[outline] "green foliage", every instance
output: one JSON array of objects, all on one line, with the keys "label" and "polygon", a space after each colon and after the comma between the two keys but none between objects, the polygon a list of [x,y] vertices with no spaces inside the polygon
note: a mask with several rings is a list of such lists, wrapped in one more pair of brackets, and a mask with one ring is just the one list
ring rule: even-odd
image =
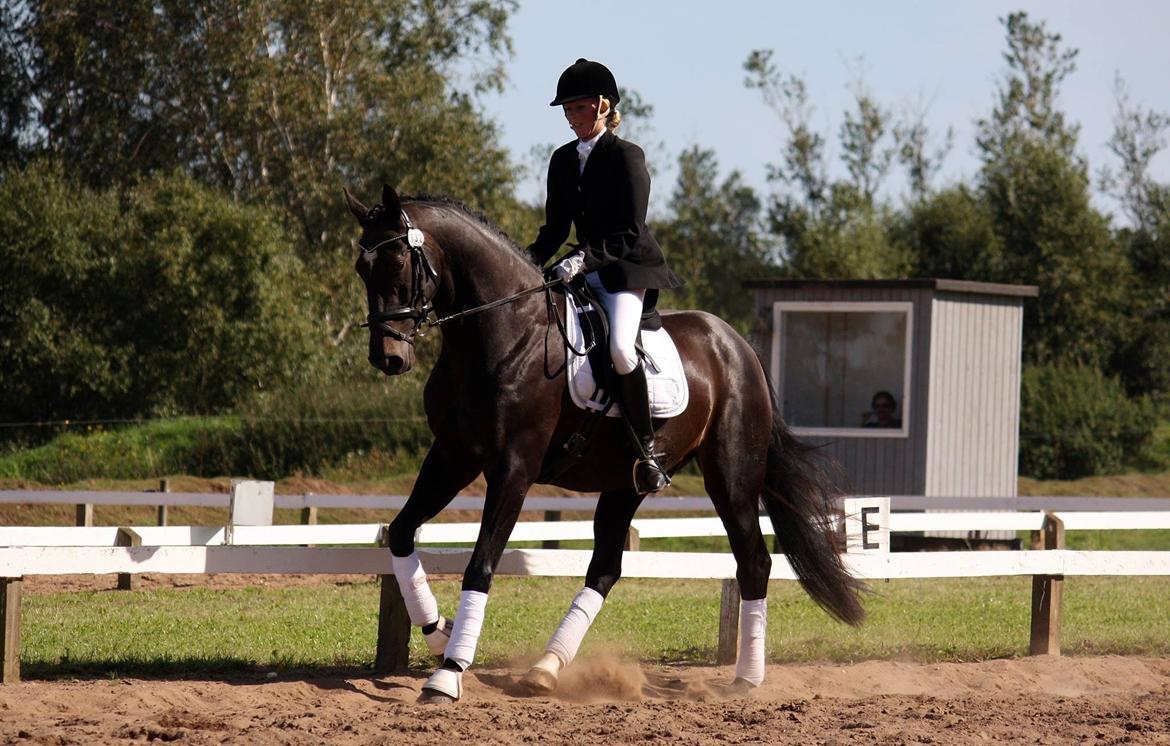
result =
[{"label": "green foliage", "polygon": [[166,0],[122,0],[81,4],[64,0],[34,2],[18,33],[30,51],[20,72],[33,83],[30,91],[4,91],[4,97],[39,113],[27,131],[36,134],[26,151],[50,150],[90,184],[132,183],[146,174],[181,170],[244,201],[275,206],[296,233],[290,245],[325,287],[324,303],[304,309],[316,317],[323,338],[334,340],[346,335],[349,319],[365,314],[351,274],[349,246],[355,230],[340,193],[344,185],[375,195],[384,179],[409,192],[445,193],[496,216],[512,208],[513,174],[494,125],[477,110],[473,95],[503,83],[502,61],[511,50],[505,23],[516,4],[510,0],[372,0],[362,3],[306,3],[299,0],[217,0],[196,4]]},{"label": "green foliage", "polygon": [[720,184],[716,183],[718,168],[714,152],[693,147],[680,155],[678,181],[669,204],[673,218],[653,228],[674,270],[684,281],[686,285],[663,298],[663,306],[702,309],[719,316],[746,334],[752,329],[755,300],[740,286],[743,279],[759,276],[774,267],[769,261],[770,245],[761,232],[761,205],[753,190],[742,183],[740,173],[734,172]]},{"label": "green foliage", "polygon": [[149,415],[223,410],[245,395],[271,387],[310,380],[317,369],[316,336],[304,311],[315,299],[299,261],[289,253],[290,239],[269,212],[240,205],[181,176],[154,179],[127,191],[86,189],[70,182],[57,167],[36,164],[8,174],[0,184],[0,235],[6,236],[0,252],[0,409],[6,421],[124,418]]},{"label": "green foliage", "polygon": [[1118,380],[1107,378],[1093,367],[1070,365],[1051,365],[1026,367],[1022,380],[1020,470],[1022,474],[1042,479],[1068,479],[1119,472],[1126,464],[1141,459],[1150,445],[1156,423],[1153,408],[1147,399],[1130,400]]},{"label": "green foliage", "polygon": [[296,475],[318,476],[344,471],[351,479],[414,472],[433,439],[422,412],[422,377],[406,376],[389,381],[369,381],[264,393],[241,407],[238,415],[218,418],[187,418],[118,426],[75,425],[46,444],[0,455],[0,477],[46,484],[64,484],[89,479],[149,479],[178,474],[205,477],[238,476],[275,479]]},{"label": "green foliage", "polygon": [[422,410],[422,388],[426,376],[412,374],[391,379],[268,393],[242,407],[240,428],[206,444],[208,451],[198,457],[200,461],[222,464],[220,474],[244,474],[259,478],[276,479],[294,474],[320,475],[328,468],[367,470],[371,460],[386,474],[400,474],[416,470],[433,439]]},{"label": "green foliage", "polygon": [[1126,294],[1126,323],[1122,329],[1122,339],[1111,362],[1111,368],[1118,372],[1130,393],[1134,395],[1148,395],[1163,407],[1170,405],[1170,200],[1163,208],[1150,211],[1149,226],[1122,232],[1119,236],[1133,271],[1132,285]]},{"label": "green foliage", "polygon": [[1118,244],[1109,233],[1108,219],[1091,206],[1086,170],[1047,144],[1020,138],[1012,148],[986,161],[982,174],[982,192],[1004,249],[1001,273],[990,280],[1039,285],[1039,301],[1025,306],[1025,360],[1032,362],[1065,361],[1101,366],[1106,362],[1122,333],[1125,292],[1132,280],[1131,271]]},{"label": "green foliage", "polygon": [[784,274],[792,278],[827,279],[833,278],[870,279],[905,277],[912,263],[907,248],[895,239],[891,231],[892,210],[875,198],[898,151],[898,142],[907,147],[900,160],[918,166],[920,182],[925,182],[933,166],[923,154],[926,133],[920,127],[912,138],[906,127],[892,128],[890,114],[876,102],[860,82],[853,87],[855,110],[845,112],[839,135],[843,163],[850,178],[832,181],[826,160],[826,139],[811,127],[812,111],[805,82],[799,76],[783,74],[772,62],[770,50],[754,50],[744,63],[747,87],[760,90],[766,104],[776,112],[788,137],[779,163],[769,165],[769,180],[778,187],[768,208],[769,230],[781,244],[784,260]]},{"label": "green foliage", "polygon": [[835,184],[829,191],[829,197],[814,214],[788,199],[782,198],[773,202],[770,212],[770,224],[773,232],[783,239],[785,258],[784,275],[800,279],[888,279],[906,277],[912,265],[911,253],[893,230],[894,214],[887,207],[871,205],[863,195],[847,184]]},{"label": "green foliage", "polygon": [[123,426],[83,424],[62,428],[63,432],[48,442],[32,448],[12,450],[0,456],[0,478],[45,484],[67,484],[89,479],[144,479],[176,474],[215,476],[230,474],[219,470],[215,464],[201,462],[199,457],[210,452],[206,444],[226,440],[242,428],[237,417],[201,417],[156,421]]},{"label": "green foliage", "polygon": [[909,206],[897,229],[914,256],[914,276],[986,281],[1002,275],[1003,251],[992,216],[977,194],[965,186],[961,185],[934,193]]},{"label": "green foliage", "polygon": [[1003,262],[988,280],[1039,285],[1040,300],[1025,307],[1025,360],[1036,363],[1061,362],[1103,366],[1119,339],[1123,322],[1123,295],[1130,280],[1130,269],[1109,230],[1108,219],[1091,206],[1087,168],[1075,152],[1077,128],[1067,123],[1055,103],[1062,80],[1075,69],[1076,50],[1063,50],[1059,34],[1050,34],[1042,23],[1033,23],[1021,12],[1006,18],[1008,69],[990,119],[980,122],[978,142],[983,163],[979,181],[981,193],[1003,249]]}]

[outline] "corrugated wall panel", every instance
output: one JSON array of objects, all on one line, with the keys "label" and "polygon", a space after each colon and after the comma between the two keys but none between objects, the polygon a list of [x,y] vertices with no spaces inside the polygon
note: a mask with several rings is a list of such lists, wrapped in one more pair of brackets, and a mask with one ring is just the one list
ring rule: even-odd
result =
[{"label": "corrugated wall panel", "polygon": [[932,495],[1010,496],[1015,494],[1018,439],[1021,304],[1018,299],[989,296],[955,297],[942,294],[934,300],[934,325],[932,337],[931,385],[933,405],[928,427],[931,435],[927,467],[927,490]]}]

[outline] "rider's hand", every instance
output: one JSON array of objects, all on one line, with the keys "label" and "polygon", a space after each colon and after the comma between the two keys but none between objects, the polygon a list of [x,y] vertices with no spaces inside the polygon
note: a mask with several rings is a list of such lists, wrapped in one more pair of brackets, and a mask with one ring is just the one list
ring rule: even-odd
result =
[{"label": "rider's hand", "polygon": [[583,253],[579,252],[564,259],[546,271],[546,279],[551,280],[556,279],[566,283],[584,270],[584,258]]}]

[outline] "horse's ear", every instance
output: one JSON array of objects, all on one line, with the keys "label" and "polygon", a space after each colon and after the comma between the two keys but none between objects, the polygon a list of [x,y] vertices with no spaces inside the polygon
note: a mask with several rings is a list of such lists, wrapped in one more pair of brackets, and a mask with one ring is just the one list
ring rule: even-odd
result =
[{"label": "horse's ear", "polygon": [[364,223],[368,216],[369,209],[363,204],[350,192],[348,188],[343,188],[348,206],[351,212],[360,223]]},{"label": "horse's ear", "polygon": [[397,216],[401,210],[401,202],[398,194],[394,188],[388,184],[383,183],[382,203],[383,207],[393,216]]}]

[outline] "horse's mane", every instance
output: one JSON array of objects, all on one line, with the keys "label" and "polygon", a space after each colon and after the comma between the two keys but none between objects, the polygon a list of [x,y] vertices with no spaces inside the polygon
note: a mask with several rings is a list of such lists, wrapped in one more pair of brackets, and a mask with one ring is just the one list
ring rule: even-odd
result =
[{"label": "horse's mane", "polygon": [[502,228],[480,211],[471,208],[461,201],[444,195],[434,195],[423,193],[416,195],[402,197],[403,202],[424,203],[433,206],[437,206],[459,214],[482,227],[502,244],[530,264],[534,263],[531,258]]}]

